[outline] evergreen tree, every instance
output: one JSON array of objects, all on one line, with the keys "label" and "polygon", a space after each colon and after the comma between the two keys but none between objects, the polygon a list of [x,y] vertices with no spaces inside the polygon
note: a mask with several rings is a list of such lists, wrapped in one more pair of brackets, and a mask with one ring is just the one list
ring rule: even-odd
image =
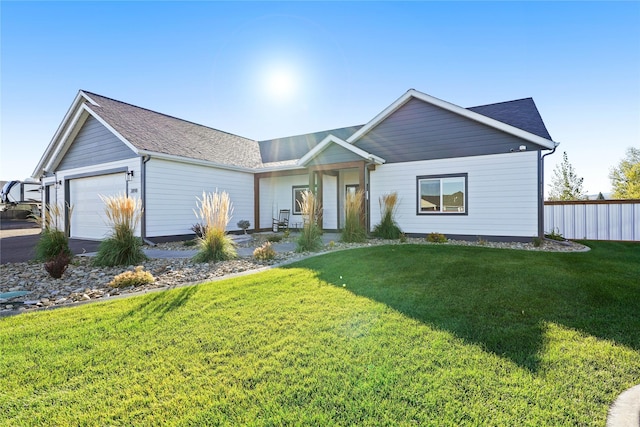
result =
[{"label": "evergreen tree", "polygon": [[617,199],[640,199],[640,148],[630,147],[626,150],[626,157],[620,161],[619,165],[611,169],[609,177],[611,179],[613,192],[612,198]]},{"label": "evergreen tree", "polygon": [[583,178],[577,176],[572,165],[570,163],[566,152],[564,151],[562,163],[558,164],[554,169],[554,175],[552,179],[551,188],[549,195],[549,200],[553,200],[564,201],[584,199],[585,195],[582,186]]}]

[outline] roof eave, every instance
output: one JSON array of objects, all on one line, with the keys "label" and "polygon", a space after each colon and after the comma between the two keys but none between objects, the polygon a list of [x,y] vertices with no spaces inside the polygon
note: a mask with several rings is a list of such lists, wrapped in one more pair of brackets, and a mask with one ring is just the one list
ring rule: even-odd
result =
[{"label": "roof eave", "polygon": [[137,150],[138,154],[142,156],[150,156],[151,158],[155,158],[199,165],[240,172],[255,173],[258,168],[254,168],[223,164],[205,160],[185,157],[164,153],[146,150]]}]

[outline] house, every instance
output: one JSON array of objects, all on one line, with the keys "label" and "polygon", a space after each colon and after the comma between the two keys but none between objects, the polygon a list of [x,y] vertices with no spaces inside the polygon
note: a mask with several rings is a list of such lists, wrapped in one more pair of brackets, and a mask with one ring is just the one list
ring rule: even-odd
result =
[{"label": "house", "polygon": [[438,232],[454,238],[525,241],[542,234],[543,151],[556,149],[532,98],[468,108],[464,108],[411,89],[364,125],[259,142],[80,90],[32,175],[42,180],[44,203],[70,204],[74,211],[66,218],[71,238],[102,239],[108,233],[100,195],[126,194],[143,199],[144,213],[138,232],[145,239],[156,242],[192,236],[191,226],[198,221],[193,212],[197,196],[216,190],[229,192],[234,210],[229,232],[237,229],[235,223],[242,218],[250,220],[254,230],[269,229],[279,209],[291,209],[291,223],[303,223],[296,201],[304,190],[313,189],[323,205],[322,226],[325,230],[340,230],[344,221],[345,193],[365,188],[365,218],[369,230],[380,220],[379,199],[384,193],[397,192],[399,197],[396,218],[402,230],[410,235]]}]

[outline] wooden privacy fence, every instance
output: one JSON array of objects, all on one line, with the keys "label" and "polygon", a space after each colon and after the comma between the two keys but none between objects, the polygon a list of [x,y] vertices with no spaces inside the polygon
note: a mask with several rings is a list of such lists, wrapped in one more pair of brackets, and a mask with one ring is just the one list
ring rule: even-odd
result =
[{"label": "wooden privacy fence", "polygon": [[640,200],[602,200],[568,201],[544,201],[544,228],[546,234],[555,231],[570,239],[607,240],[632,241],[640,241]]}]

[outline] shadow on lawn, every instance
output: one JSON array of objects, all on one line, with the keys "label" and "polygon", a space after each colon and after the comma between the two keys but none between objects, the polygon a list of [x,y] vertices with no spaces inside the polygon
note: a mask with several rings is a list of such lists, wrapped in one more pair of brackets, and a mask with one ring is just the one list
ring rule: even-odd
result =
[{"label": "shadow on lawn", "polygon": [[305,260],[301,265],[314,270],[322,280],[342,287],[342,282],[347,282],[347,291],[381,302],[404,314],[436,328],[449,331],[469,342],[481,346],[486,350],[507,358],[532,371],[538,371],[541,353],[545,345],[546,322],[551,322],[604,339],[612,340],[636,350],[640,350],[640,280],[640,245],[593,242],[594,249],[587,253],[535,253],[523,251],[463,247],[410,245],[378,247],[353,251],[347,257],[344,252]]},{"label": "shadow on lawn", "polygon": [[160,291],[150,295],[139,305],[125,313],[121,318],[132,317],[140,317],[146,320],[152,318],[161,319],[167,314],[182,307],[194,295],[197,290],[197,286],[186,286],[175,290],[167,291]]}]

